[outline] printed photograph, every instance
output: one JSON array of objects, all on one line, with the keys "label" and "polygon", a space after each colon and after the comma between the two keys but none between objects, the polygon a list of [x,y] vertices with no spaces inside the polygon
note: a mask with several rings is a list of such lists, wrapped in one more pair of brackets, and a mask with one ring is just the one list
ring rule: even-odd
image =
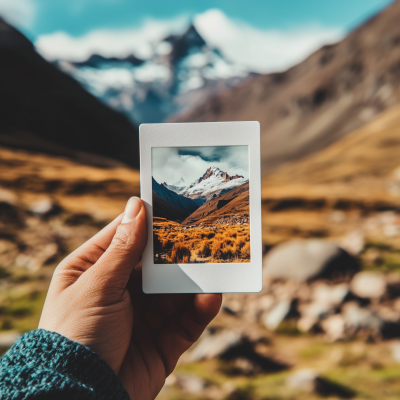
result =
[{"label": "printed photograph", "polygon": [[152,179],[154,264],[222,263],[237,263],[250,262],[250,230],[248,146],[210,146],[206,147],[152,148]]}]

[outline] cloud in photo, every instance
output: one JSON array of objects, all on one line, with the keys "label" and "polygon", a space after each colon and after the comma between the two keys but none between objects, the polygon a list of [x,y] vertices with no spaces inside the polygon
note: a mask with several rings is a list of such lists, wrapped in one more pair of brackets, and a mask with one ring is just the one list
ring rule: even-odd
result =
[{"label": "cloud in photo", "polygon": [[196,180],[204,174],[208,168],[214,166],[231,175],[239,174],[249,179],[248,152],[248,146],[208,146],[206,147],[196,147],[152,148],[152,173],[155,180],[159,183],[163,183],[172,184],[179,181],[182,176],[186,184],[189,184]]}]

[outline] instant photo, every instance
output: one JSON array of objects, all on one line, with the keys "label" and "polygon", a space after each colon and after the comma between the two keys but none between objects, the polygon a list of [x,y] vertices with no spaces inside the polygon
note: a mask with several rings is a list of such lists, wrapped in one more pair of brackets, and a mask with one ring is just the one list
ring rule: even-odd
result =
[{"label": "instant photo", "polygon": [[153,252],[155,264],[226,263],[249,263],[251,258],[249,192],[249,175],[248,146],[205,146],[203,147],[161,147],[152,149],[152,189],[153,211]]},{"label": "instant photo", "polygon": [[260,167],[260,124],[256,121],[143,124],[139,127],[140,141],[140,175],[141,195],[147,214],[147,244],[142,257],[143,292],[148,293],[202,293],[257,292],[262,288],[261,180]]}]

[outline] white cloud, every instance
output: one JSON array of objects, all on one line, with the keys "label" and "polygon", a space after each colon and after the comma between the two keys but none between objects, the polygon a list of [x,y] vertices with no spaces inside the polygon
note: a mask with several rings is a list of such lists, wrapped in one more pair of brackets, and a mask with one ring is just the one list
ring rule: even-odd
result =
[{"label": "white cloud", "polygon": [[[249,177],[248,166],[248,150],[247,146],[230,146],[225,148],[226,151],[223,156],[216,161],[206,161],[206,159],[214,153],[216,148],[211,146],[207,155],[207,148],[201,148],[201,156],[195,155],[180,155],[177,148],[152,148],[152,171],[154,179],[159,183],[165,182],[172,185],[183,177],[187,185],[196,180],[204,174],[208,168],[214,166],[231,175],[239,174],[247,178]],[[200,149],[193,147],[194,150]]]},{"label": "white cloud", "polygon": [[140,27],[136,28],[120,30],[113,30],[105,29],[92,31],[85,35],[80,37],[73,37],[64,32],[57,32],[50,34],[40,36],[35,43],[37,49],[43,56],[49,60],[61,59],[73,61],[83,61],[88,58],[92,53],[100,54],[106,57],[122,57],[133,54],[140,58],[146,59],[152,55],[154,51],[154,46],[164,37],[171,33],[178,32],[182,32],[188,23],[188,19],[185,15],[169,20],[156,20],[150,19],[144,22]]},{"label": "white cloud", "polygon": [[30,27],[34,19],[36,12],[36,8],[32,0],[0,0],[0,16],[13,25],[25,28]]},{"label": "white cloud", "polygon": [[343,37],[344,31],[339,28],[328,28],[317,25],[288,30],[264,30],[255,28],[242,22],[230,19],[221,11],[217,9],[211,9],[194,17],[194,23],[198,31],[208,43],[220,49],[230,59],[234,62],[242,65],[255,72],[263,73],[284,70],[301,61],[324,44],[336,42]]},{"label": "white cloud", "polygon": [[[295,29],[283,30],[259,29],[242,22],[228,18],[221,10],[211,9],[195,16],[194,23],[199,32],[210,45],[220,49],[225,56],[239,66],[244,67],[255,72],[264,73],[284,70],[301,61],[324,44],[336,42],[344,36],[344,30],[340,28],[330,28],[317,25],[300,27]],[[186,15],[168,20],[161,20],[149,19],[137,28],[118,30],[105,29],[92,31],[82,37],[73,37],[63,31],[40,36],[36,42],[36,46],[39,52],[49,60],[62,59],[74,61],[83,61],[94,53],[109,57],[122,57],[132,53],[141,58],[148,58],[154,53],[156,43],[170,33],[182,33],[189,23],[189,19]],[[29,0],[0,0],[0,4],[5,3],[9,4],[29,2]]]}]

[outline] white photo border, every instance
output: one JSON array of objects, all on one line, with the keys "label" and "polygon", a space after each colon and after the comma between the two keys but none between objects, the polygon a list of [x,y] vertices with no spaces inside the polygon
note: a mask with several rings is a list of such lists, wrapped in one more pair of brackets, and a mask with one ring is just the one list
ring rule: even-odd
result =
[{"label": "white photo border", "polygon": [[[258,292],[262,290],[262,235],[261,200],[260,143],[260,125],[258,121],[215,122],[179,123],[141,124],[139,128],[140,142],[140,175],[141,197],[145,205],[147,217],[148,231],[148,240],[142,258],[143,291],[148,294],[175,293],[201,293]],[[240,263],[169,264],[154,264],[153,243],[152,174],[152,148],[162,147],[237,146],[244,145],[248,146],[249,157],[250,235],[250,262]]]}]

